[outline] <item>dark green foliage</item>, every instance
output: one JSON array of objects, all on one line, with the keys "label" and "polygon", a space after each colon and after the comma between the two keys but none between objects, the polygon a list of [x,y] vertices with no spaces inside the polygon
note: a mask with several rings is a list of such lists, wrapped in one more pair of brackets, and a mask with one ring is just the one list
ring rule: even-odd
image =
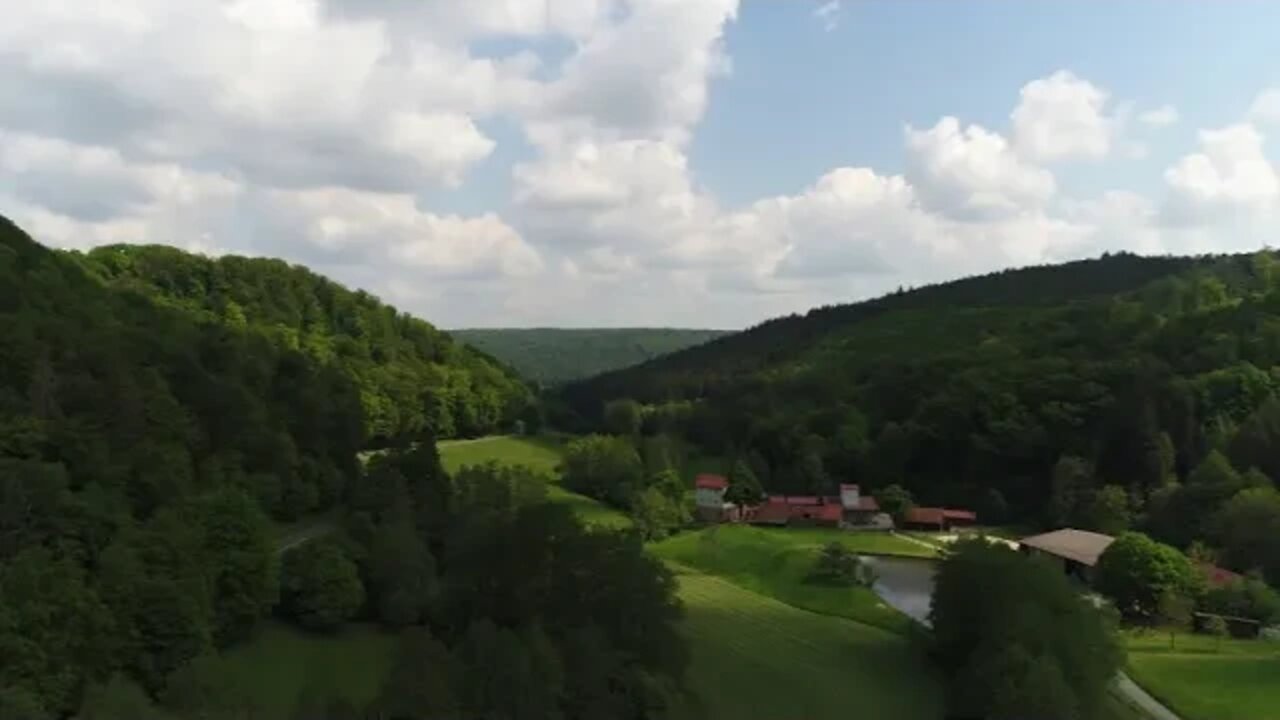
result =
[{"label": "dark green foliage", "polygon": [[955,717],[980,717],[1010,720],[1035,717],[1077,720],[1098,717],[1098,710],[1122,658],[1109,620],[1077,592],[1058,567],[999,545],[974,540],[957,543],[939,566],[931,613],[934,656],[948,677],[951,712]]},{"label": "dark green foliage", "polygon": [[1114,485],[1107,485],[1094,492],[1082,516],[1082,522],[1079,523],[1082,528],[1114,536],[1122,533],[1129,529],[1132,520],[1129,497],[1124,488]]},{"label": "dark green foliage", "polygon": [[168,716],[155,706],[150,697],[139,687],[123,676],[115,675],[108,682],[92,684],[85,689],[83,702],[78,713],[79,720],[164,720]]},{"label": "dark green foliage", "polygon": [[393,667],[383,686],[376,707],[377,711],[388,720],[450,720],[458,716],[460,702],[455,689],[462,683],[459,669],[448,648],[423,628],[409,628],[401,635]]},{"label": "dark green foliage", "polygon": [[1209,589],[1202,599],[1201,606],[1204,611],[1228,616],[1248,618],[1256,621],[1265,627],[1280,619],[1280,596],[1265,583],[1256,577],[1246,577],[1223,586]]},{"label": "dark green foliage", "polygon": [[566,448],[563,475],[563,482],[568,489],[606,502],[616,507],[629,508],[633,497],[644,489],[644,467],[636,450],[629,439],[594,435],[573,440]]},{"label": "dark green foliage", "polygon": [[625,398],[611,401],[606,406],[604,412],[605,425],[611,434],[620,436],[631,437],[639,435],[643,421],[641,408],[639,404],[631,399]]},{"label": "dark green foliage", "polygon": [[1098,590],[1113,601],[1125,618],[1152,620],[1158,618],[1162,598],[1169,594],[1178,597],[1198,598],[1202,589],[1202,578],[1186,556],[1175,548],[1159,543],[1140,533],[1130,532],[1119,536],[1103,553],[1097,562],[1095,584]]},{"label": "dark green foliage", "polygon": [[754,506],[765,500],[765,493],[763,487],[748,463],[742,459],[738,459],[733,465],[728,476],[730,486],[726,493],[726,500],[741,506]]},{"label": "dark green foliage", "polygon": [[282,604],[286,611],[306,628],[318,630],[331,630],[353,616],[365,600],[364,589],[356,566],[338,543],[328,540],[317,540],[285,553],[281,574]]},{"label": "dark green foliage", "polygon": [[681,350],[725,335],[728,331],[666,328],[583,329],[534,328],[530,329],[467,329],[449,331],[452,336],[491,355],[514,368],[524,377],[549,385],[585,378],[638,364],[656,357]]},{"label": "dark green foliage", "polygon": [[1226,566],[1241,571],[1260,570],[1271,585],[1280,586],[1280,492],[1269,486],[1246,489],[1233,496],[1213,517],[1210,533],[1222,549],[1221,560]]},{"label": "dark green foliage", "polygon": [[[1114,511],[1100,521],[1089,518],[1100,487],[1119,486],[1134,500],[1131,521],[1137,524],[1149,497],[1176,479],[1186,485],[1191,470],[1215,447],[1231,454],[1241,472],[1256,464],[1266,473],[1280,472],[1269,446],[1269,409],[1258,410],[1277,389],[1271,368],[1280,364],[1280,289],[1258,260],[1274,260],[1266,253],[1251,257],[1144,258],[1123,254],[1057,266],[1006,271],[768,321],[755,328],[631,368],[569,385],[558,394],[589,426],[602,427],[601,409],[613,399],[632,398],[651,409],[683,407],[678,431],[707,450],[728,455],[745,448],[759,454],[769,467],[769,491],[807,493],[841,482],[857,482],[871,489],[898,483],[925,504],[977,508],[998,491],[1011,517],[1060,524],[1124,525]],[[1203,534],[1203,527],[1153,518],[1152,532],[1180,546]]]},{"label": "dark green foliage", "polygon": [[910,493],[899,485],[894,484],[879,489],[874,492],[874,496],[881,511],[888,514],[897,521],[901,521],[904,514],[914,506],[914,502]]},{"label": "dark green foliage", "polygon": [[377,530],[370,543],[367,561],[370,595],[375,599],[379,620],[393,627],[416,624],[422,619],[436,597],[437,583],[435,562],[423,540],[419,536],[406,514],[385,522]]}]

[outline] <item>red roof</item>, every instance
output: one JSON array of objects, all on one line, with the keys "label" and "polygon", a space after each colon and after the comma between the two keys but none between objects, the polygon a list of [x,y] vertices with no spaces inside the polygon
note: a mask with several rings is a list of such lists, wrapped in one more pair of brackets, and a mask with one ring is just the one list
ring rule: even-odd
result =
[{"label": "red roof", "polygon": [[840,484],[839,489],[842,493],[847,490],[851,490],[856,492],[860,490],[859,485],[855,484]]},{"label": "red roof", "polygon": [[923,524],[940,525],[944,524],[945,517],[945,512],[942,508],[924,507],[914,507],[907,510],[904,514],[904,522],[908,523]]},{"label": "red roof", "polygon": [[729,482],[724,476],[712,474],[701,474],[695,477],[695,487],[700,488],[720,490],[729,487]]},{"label": "red roof", "polygon": [[784,504],[780,503],[768,503],[758,507],[752,517],[752,521],[756,522],[784,524],[790,518],[790,508]]},{"label": "red roof", "polygon": [[843,508],[838,504],[828,504],[820,507],[816,516],[820,519],[833,522],[840,522],[843,518]]},{"label": "red roof", "polygon": [[1219,587],[1228,585],[1242,579],[1241,575],[1226,569],[1207,563],[1200,563],[1199,567],[1204,574],[1208,583],[1214,587]]},{"label": "red roof", "polygon": [[949,520],[955,520],[976,521],[977,517],[976,513],[971,511],[954,509],[943,509],[943,516]]},{"label": "red roof", "polygon": [[858,499],[859,501],[857,509],[861,511],[878,512],[880,509],[876,500],[873,496],[862,496],[860,495]]},{"label": "red roof", "polygon": [[822,504],[822,502],[820,498],[813,496],[787,496],[784,501],[789,505],[809,505],[814,506]]}]

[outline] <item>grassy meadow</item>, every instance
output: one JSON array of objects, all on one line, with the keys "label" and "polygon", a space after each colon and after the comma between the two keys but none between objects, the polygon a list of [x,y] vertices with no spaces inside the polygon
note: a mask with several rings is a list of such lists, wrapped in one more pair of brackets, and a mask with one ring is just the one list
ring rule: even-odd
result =
[{"label": "grassy meadow", "polygon": [[924,658],[900,636],[867,625],[807,612],[715,577],[686,569],[679,569],[680,595],[686,606],[685,626],[693,659],[688,679],[695,694],[680,717],[717,720],[778,720],[786,717],[818,720],[857,717],[934,720],[942,716],[941,686]]},{"label": "grassy meadow", "polygon": [[442,441],[438,443],[442,464],[448,472],[455,473],[464,466],[496,462],[500,464],[525,466],[548,477],[548,500],[570,506],[584,523],[599,527],[628,527],[632,523],[626,515],[591,498],[569,491],[559,485],[559,469],[564,445],[568,438],[563,436],[493,436],[467,440]]},{"label": "grassy meadow", "polygon": [[804,580],[812,568],[823,544],[835,540],[858,552],[906,555],[912,557],[928,556],[928,549],[884,533],[859,533],[814,529],[767,529],[744,526],[721,526],[682,534],[653,545],[654,552],[665,560],[725,579],[746,590],[768,596],[804,610],[853,620],[900,634],[908,633],[912,625],[911,619],[885,604],[871,589],[834,587],[809,583]]},{"label": "grassy meadow", "polygon": [[254,718],[261,720],[290,720],[298,698],[305,692],[310,696],[319,694],[327,700],[344,699],[357,706],[362,706],[376,698],[383,680],[390,668],[396,643],[395,636],[370,625],[349,625],[337,633],[324,635],[308,633],[282,623],[272,622],[267,624],[252,642],[231,649],[218,658],[215,666],[226,686],[233,688],[255,708]]},{"label": "grassy meadow", "polygon": [[1280,643],[1261,640],[1216,639],[1205,635],[1180,634],[1171,650],[1169,634],[1161,632],[1125,633],[1129,673],[1137,683],[1187,720],[1273,720],[1280,717]]}]

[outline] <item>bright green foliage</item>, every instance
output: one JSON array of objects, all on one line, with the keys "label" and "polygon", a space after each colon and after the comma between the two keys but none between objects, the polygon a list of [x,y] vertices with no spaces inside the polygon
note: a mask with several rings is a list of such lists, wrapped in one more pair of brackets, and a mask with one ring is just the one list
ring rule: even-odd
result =
[{"label": "bright green foliage", "polygon": [[1117,538],[1102,554],[1097,562],[1095,584],[1098,590],[1113,601],[1117,609],[1127,618],[1158,618],[1161,600],[1168,592],[1177,596],[1199,597],[1203,580],[1186,556],[1175,548],[1158,542],[1141,533],[1129,532]]},{"label": "bright green foliage", "polygon": [[1185,634],[1177,637],[1177,651],[1170,651],[1168,639],[1157,633],[1134,633],[1127,636],[1129,674],[1185,720],[1271,720],[1280,704],[1280,683],[1276,683],[1276,669],[1280,661],[1280,648],[1273,642],[1226,639],[1205,634]]},{"label": "bright green foliage", "polygon": [[352,292],[307,270],[278,260],[226,256],[214,259],[188,254],[166,246],[110,246],[95,249],[84,258],[85,267],[110,285],[134,290],[201,320],[259,332],[278,348],[294,350],[325,364],[334,364],[356,382],[364,411],[366,436],[374,440],[388,441],[428,431],[438,437],[474,436],[507,429],[530,408],[531,395],[514,374],[427,323],[399,312],[362,291]]},{"label": "bright green foliage", "polygon": [[1242,490],[1228,501],[1213,518],[1211,533],[1222,549],[1221,560],[1226,566],[1243,571],[1259,569],[1272,585],[1280,585],[1280,491],[1268,486]]},{"label": "bright green foliage", "polygon": [[339,544],[326,540],[309,542],[285,554],[282,572],[282,599],[285,610],[307,628],[321,630],[333,629],[354,615],[364,601],[365,595],[356,566],[347,556]]},{"label": "bright green foliage", "polygon": [[765,498],[765,491],[748,463],[740,458],[733,465],[728,477],[730,485],[725,496],[727,501],[743,506],[751,506],[761,503]]},{"label": "bright green foliage", "polygon": [[1076,591],[1058,567],[1002,546],[977,540],[958,542],[939,565],[931,614],[934,638],[933,655],[949,678],[950,710],[955,716],[1000,718],[1006,720],[1029,717],[1080,720],[1096,717],[1122,657],[1108,619]]},{"label": "bright green foliage", "polygon": [[1156,615],[1157,622],[1166,627],[1170,633],[1170,645],[1172,649],[1176,641],[1176,636],[1179,631],[1186,631],[1191,626],[1195,604],[1195,600],[1185,593],[1168,587],[1161,593],[1158,600]]},{"label": "bright green foliage", "polygon": [[493,356],[514,368],[524,377],[549,385],[590,377],[605,372],[627,367],[725,335],[727,331],[671,328],[577,329],[546,328],[513,329],[467,329],[449,331],[452,336]]}]

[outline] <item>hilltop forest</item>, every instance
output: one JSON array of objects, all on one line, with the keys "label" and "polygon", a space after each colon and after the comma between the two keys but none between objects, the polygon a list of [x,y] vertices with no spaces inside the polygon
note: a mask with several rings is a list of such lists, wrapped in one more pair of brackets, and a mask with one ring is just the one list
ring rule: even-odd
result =
[{"label": "hilltop forest", "polygon": [[[687,664],[672,576],[633,536],[588,531],[568,509],[547,503],[545,481],[525,471],[483,466],[455,479],[442,470],[433,433],[489,433],[515,422],[531,398],[513,375],[420,322],[284,263],[229,258],[213,261],[159,248],[107,248],[85,255],[49,251],[0,217],[0,535],[0,717],[43,720],[73,716],[96,720],[263,717],[260,707],[218,671],[220,653],[251,642],[271,615],[318,633],[336,632],[347,622],[377,623],[397,632],[395,663],[370,707],[328,707],[321,692],[299,697],[296,717],[412,719],[446,717],[665,717]],[[358,455],[372,444],[392,446],[363,464]],[[289,522],[302,519],[305,533],[294,535]]]},{"label": "hilltop forest", "polygon": [[672,328],[566,329],[559,328],[499,329],[466,329],[449,331],[452,336],[491,355],[508,364],[524,377],[545,385],[556,385],[627,367],[726,335],[728,331]]},{"label": "hilltop forest", "polygon": [[1000,272],[768,321],[755,328],[637,366],[569,385],[560,393],[559,421],[584,428],[607,427],[606,408],[638,403],[646,432],[680,434],[712,451],[744,459],[769,490],[828,492],[836,482],[855,481],[873,489],[899,484],[923,504],[950,504],[976,508],[985,520],[1090,527],[1115,532],[1136,524],[1179,546],[1206,539],[1224,549],[1228,563],[1241,570],[1266,565],[1273,582],[1280,580],[1280,546],[1233,536],[1229,526],[1210,520],[1244,489],[1257,491],[1239,512],[1280,523],[1274,484],[1280,475],[1280,270],[1275,254],[1265,251],[1250,255],[1187,258],[1110,255],[1094,260]]}]

